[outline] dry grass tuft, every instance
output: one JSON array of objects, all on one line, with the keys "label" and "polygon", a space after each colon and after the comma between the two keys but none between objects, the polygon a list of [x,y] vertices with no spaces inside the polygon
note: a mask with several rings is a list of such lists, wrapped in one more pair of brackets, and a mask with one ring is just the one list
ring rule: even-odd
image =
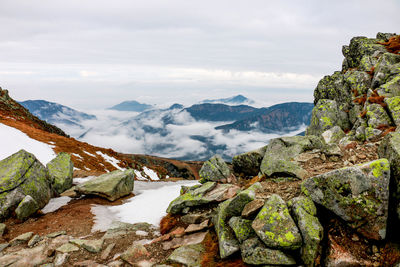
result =
[{"label": "dry grass tuft", "polygon": [[385,42],[379,43],[385,46],[388,51],[392,53],[399,54],[400,52],[400,35],[399,35],[391,37],[387,42]]},{"label": "dry grass tuft", "polygon": [[179,222],[178,217],[177,215],[173,215],[169,213],[161,219],[160,224],[160,232],[162,235],[166,234],[176,226]]}]

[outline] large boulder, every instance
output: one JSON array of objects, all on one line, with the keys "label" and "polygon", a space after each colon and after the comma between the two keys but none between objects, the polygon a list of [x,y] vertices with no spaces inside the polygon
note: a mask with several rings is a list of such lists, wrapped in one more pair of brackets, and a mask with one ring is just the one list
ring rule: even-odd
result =
[{"label": "large boulder", "polygon": [[258,174],[263,157],[264,157],[267,146],[264,146],[264,147],[248,152],[234,156],[232,160],[232,164],[234,169],[237,173],[243,173],[247,175],[252,175],[254,176]]},{"label": "large boulder", "polygon": [[256,234],[252,228],[252,221],[250,220],[244,219],[240,217],[236,216],[235,217],[231,217],[229,221],[229,225],[232,229],[233,230],[238,241],[241,243],[250,238],[256,236]]},{"label": "large boulder", "polygon": [[355,229],[369,239],[383,240],[386,236],[386,225],[388,213],[390,166],[387,159],[380,159],[374,161],[351,167],[336,170],[313,177],[306,180],[302,183],[302,191],[315,202],[325,207],[347,222],[349,226]]},{"label": "large boulder", "polygon": [[[400,96],[395,96],[397,97],[385,98],[385,102],[392,118],[396,126],[400,126]],[[399,77],[400,79],[400,74]]]},{"label": "large boulder", "polygon": [[334,127],[322,133],[322,137],[324,138],[325,143],[330,144],[334,143],[338,144],[341,139],[346,136],[346,135],[342,129],[338,126],[334,126]]},{"label": "large boulder", "polygon": [[302,238],[296,225],[289,213],[288,207],[283,199],[278,195],[274,194],[267,199],[263,207],[258,214],[252,224],[252,227],[260,239],[265,243],[267,247],[277,249],[287,249],[292,250],[300,248],[302,243]]},{"label": "large boulder", "polygon": [[50,161],[46,166],[49,172],[49,175],[52,182],[52,186],[54,191],[58,194],[60,194],[66,190],[72,187],[73,167],[73,162],[71,161],[71,157],[68,153],[62,152],[57,155],[57,157]]},{"label": "large boulder", "polygon": [[333,75],[329,75],[325,76],[319,81],[317,86],[314,91],[314,104],[316,104],[322,99],[327,99],[334,100],[341,103],[351,103],[351,94],[349,89],[349,85],[344,76],[341,72],[337,71]]},{"label": "large boulder", "polygon": [[312,112],[311,121],[309,126],[306,131],[306,135],[320,135],[325,131],[337,125],[344,129],[348,128],[350,125],[348,114],[338,105],[337,101],[328,99],[320,99],[316,104]]},{"label": "large boulder", "polygon": [[257,237],[248,239],[242,243],[240,247],[241,249],[241,253],[242,259],[245,263],[255,265],[274,266],[295,265],[296,262],[293,257],[279,250],[269,248],[264,245]]},{"label": "large boulder", "polygon": [[174,263],[183,264],[184,266],[193,267],[197,267],[201,266],[201,263],[202,255],[205,251],[204,245],[200,244],[191,244],[193,245],[189,245],[183,246],[173,251],[169,257],[168,256],[168,261]]},{"label": "large boulder", "polygon": [[230,184],[218,184],[215,182],[207,182],[200,186],[196,185],[188,189],[186,192],[175,199],[170,203],[167,209],[167,213],[177,214],[182,212],[182,210],[188,207],[195,207],[204,205],[213,202],[219,202],[224,201],[229,198],[235,196],[240,187]]},{"label": "large boulder", "polygon": [[0,184],[0,219],[4,220],[11,214],[25,197],[29,195],[36,201],[38,209],[42,208],[49,202],[51,195],[51,191],[50,182],[46,168],[36,159],[34,155],[29,153],[24,150],[20,150],[20,151],[1,161],[0,162],[0,175],[1,179]]},{"label": "large boulder", "polygon": [[215,155],[203,164],[203,165],[199,172],[199,175],[201,179],[201,182],[212,181],[217,181],[226,179],[227,180],[232,176],[231,172],[228,166],[225,162],[221,157],[220,155]]},{"label": "large boulder", "polygon": [[18,219],[23,220],[27,218],[36,212],[39,208],[39,207],[36,201],[29,195],[27,195],[19,204],[15,210],[15,212],[17,216]]},{"label": "large boulder", "polygon": [[316,149],[322,149],[324,146],[322,139],[318,137],[309,135],[311,136],[301,136],[283,137],[270,140],[270,142],[267,147],[260,169],[261,174],[268,176],[281,175],[285,175],[303,178],[306,174],[305,170],[295,161],[295,157],[306,151]]},{"label": "large boulder", "polygon": [[367,122],[368,126],[372,128],[378,128],[378,126],[387,125],[387,126],[391,125],[391,120],[384,108],[381,105],[377,104],[369,104],[371,105],[367,105],[366,109],[367,113],[366,112]]},{"label": "large boulder", "polygon": [[301,257],[306,266],[316,266],[317,259],[321,254],[322,247],[321,243],[323,236],[323,229],[321,224],[316,216],[316,209],[315,205],[311,199],[303,196],[299,197],[292,198],[288,203],[288,205],[291,209],[291,213],[297,224],[300,230],[303,240],[303,244],[301,248]]},{"label": "large boulder", "polygon": [[[371,76],[365,71],[356,71],[352,70],[354,71],[349,71],[344,74],[345,80],[348,86],[349,92],[353,92],[351,93],[357,92],[357,95],[361,95],[366,94],[371,85]],[[348,104],[349,102],[347,98]]]},{"label": "large boulder", "polygon": [[400,96],[400,75],[397,75],[387,81],[386,83],[381,85],[377,90],[378,94],[382,96],[388,97],[388,98],[396,96]]},{"label": "large boulder", "polygon": [[375,66],[373,79],[372,80],[372,86],[373,88],[377,88],[379,86],[384,84],[394,77],[400,73],[400,55],[392,54],[394,53],[389,53],[387,52],[382,55]]},{"label": "large boulder", "polygon": [[125,171],[117,170],[112,172],[99,176],[77,186],[76,186],[75,190],[78,194],[91,195],[96,195],[107,199],[111,201],[115,201],[116,199],[120,198],[129,194],[133,191],[134,185],[134,179],[135,175],[133,170],[127,170]]}]

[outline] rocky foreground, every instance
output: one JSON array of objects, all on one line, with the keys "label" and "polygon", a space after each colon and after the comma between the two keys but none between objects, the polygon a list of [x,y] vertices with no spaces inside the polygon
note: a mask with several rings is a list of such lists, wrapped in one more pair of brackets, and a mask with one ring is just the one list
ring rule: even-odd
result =
[{"label": "rocky foreground", "polygon": [[[79,214],[77,206],[83,203],[91,204],[102,201],[117,204],[130,195],[134,186],[135,173],[131,170],[110,172],[77,186],[72,185],[71,159],[68,154],[61,153],[45,167],[32,154],[21,151],[0,162],[0,218],[6,223],[1,225],[0,266],[250,266],[254,265],[269,266],[394,266],[400,264],[400,237],[398,229],[400,210],[400,37],[393,34],[378,33],[377,38],[354,37],[348,46],[343,47],[344,60],[342,70],[322,79],[315,90],[315,105],[310,125],[305,136],[283,137],[271,140],[269,144],[257,150],[235,156],[230,166],[217,155],[206,161],[199,172],[200,184],[190,187],[182,187],[181,194],[168,205],[168,215],[161,220],[159,229],[146,223],[128,224],[114,221],[106,232],[91,232],[90,209],[83,205]],[[41,215],[40,211],[50,198],[61,194],[75,197],[75,201],[52,214]],[[73,212],[82,217],[77,219]]]}]

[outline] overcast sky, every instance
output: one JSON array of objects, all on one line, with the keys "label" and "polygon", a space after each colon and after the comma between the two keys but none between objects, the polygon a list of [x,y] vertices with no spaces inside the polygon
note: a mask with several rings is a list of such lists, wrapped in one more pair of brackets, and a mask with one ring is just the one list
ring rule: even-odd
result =
[{"label": "overcast sky", "polygon": [[342,67],[341,45],[348,44],[352,36],[363,36],[374,37],[378,31],[387,32],[397,32],[400,24],[400,0],[386,0],[381,2],[366,0],[331,1],[315,0],[306,1],[232,0],[203,0],[199,1],[181,0],[115,0],[111,1],[89,0],[36,0],[0,0],[0,86],[10,90],[11,96],[19,100],[34,99],[43,99],[60,103],[79,109],[108,107],[125,100],[137,100],[148,103],[191,103],[206,99],[230,96],[239,93],[267,104],[289,101],[313,101],[312,92],[320,78]]}]

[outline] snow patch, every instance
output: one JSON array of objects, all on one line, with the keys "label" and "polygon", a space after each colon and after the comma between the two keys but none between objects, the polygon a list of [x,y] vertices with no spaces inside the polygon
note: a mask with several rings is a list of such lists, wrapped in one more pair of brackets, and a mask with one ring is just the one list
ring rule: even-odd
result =
[{"label": "snow patch", "polygon": [[147,178],[142,176],[142,173],[138,170],[134,170],[135,176],[136,174],[136,179],[139,180],[144,181],[148,181],[148,180]]},{"label": "snow patch", "polygon": [[96,158],[96,155],[93,154],[86,151],[82,151],[88,155],[93,157]]},{"label": "snow patch", "polygon": [[159,176],[158,175],[154,170],[150,169],[145,166],[144,165],[143,169],[145,173],[148,177],[150,177],[151,180],[160,180]]},{"label": "snow patch", "polygon": [[23,149],[35,155],[35,156],[41,163],[46,164],[56,157],[55,153],[48,144],[40,142],[29,137],[29,136],[15,128],[0,124],[0,161]]},{"label": "snow patch", "polygon": [[97,205],[92,208],[92,213],[95,215],[94,224],[92,231],[106,231],[113,220],[129,223],[134,223],[145,222],[158,226],[162,217],[166,215],[166,210],[170,202],[179,196],[181,187],[182,185],[191,186],[198,184],[198,181],[159,182],[155,183],[140,181],[135,181],[135,187],[134,192],[135,196],[126,201],[124,204],[117,206],[101,206]]},{"label": "snow patch", "polygon": [[138,236],[146,236],[149,234],[145,231],[138,230],[134,233]]},{"label": "snow patch", "polygon": [[76,153],[71,153],[71,155],[73,155],[78,158],[82,159],[84,158],[80,155]]},{"label": "snow patch", "polygon": [[86,177],[82,177],[74,178],[73,181],[74,184],[80,184],[88,181],[96,177],[97,176],[88,176]]},{"label": "snow patch", "polygon": [[113,157],[108,156],[108,155],[101,152],[102,151],[97,151],[96,153],[101,156],[108,162],[117,169],[120,170],[124,170],[124,168],[122,168],[117,164],[121,162]]},{"label": "snow patch", "polygon": [[67,205],[67,203],[69,203],[71,199],[70,197],[62,196],[63,197],[54,198],[50,199],[50,200],[46,206],[42,209],[42,211],[44,214],[56,211],[57,210],[63,206]]}]

